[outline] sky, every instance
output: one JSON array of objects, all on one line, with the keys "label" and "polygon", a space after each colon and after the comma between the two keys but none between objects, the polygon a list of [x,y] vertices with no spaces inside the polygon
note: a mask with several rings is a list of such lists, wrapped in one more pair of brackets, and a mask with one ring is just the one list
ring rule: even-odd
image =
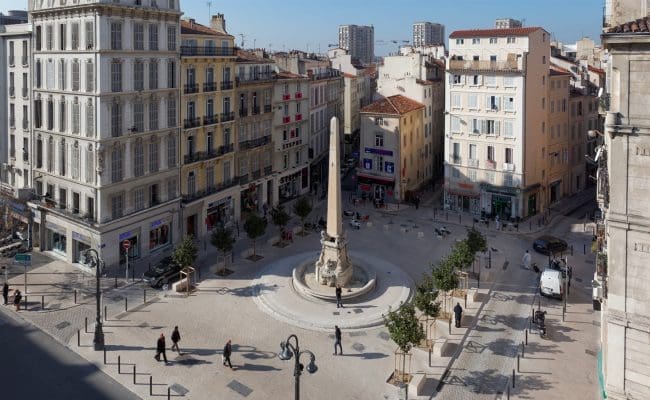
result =
[{"label": "sky", "polygon": [[[507,17],[524,20],[524,26],[543,26],[554,38],[566,43],[573,43],[586,35],[598,43],[602,24],[603,0],[395,0],[329,0],[325,1],[293,0],[248,0],[212,1],[208,8],[208,0],[180,0],[184,16],[194,18],[198,23],[209,24],[208,14],[221,13],[225,15],[228,32],[236,37],[237,46],[242,44],[240,34],[244,34],[245,47],[261,47],[277,51],[295,49],[326,52],[329,44],[338,44],[338,24],[374,25],[375,29],[375,41],[411,40],[412,24],[417,21],[427,21],[445,24],[446,36],[455,30],[493,27],[495,18]],[[397,50],[397,45],[375,44],[375,55],[384,55]]]}]

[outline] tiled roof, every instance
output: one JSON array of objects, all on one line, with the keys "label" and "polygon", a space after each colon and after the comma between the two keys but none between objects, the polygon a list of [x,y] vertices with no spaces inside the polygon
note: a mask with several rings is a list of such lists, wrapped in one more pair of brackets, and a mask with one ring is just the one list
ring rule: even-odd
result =
[{"label": "tiled roof", "polygon": [[382,114],[395,115],[402,115],[421,108],[425,108],[423,104],[401,95],[394,95],[382,99],[368,105],[361,110],[362,113]]},{"label": "tiled roof", "polygon": [[293,79],[306,78],[302,76],[301,75],[292,73],[287,71],[281,71],[277,73],[277,78],[280,79]]},{"label": "tiled roof", "polygon": [[588,65],[588,70],[596,73],[601,75],[605,75],[606,73],[603,69],[595,67],[591,65]]},{"label": "tiled roof", "polygon": [[646,16],[646,17],[632,21],[613,27],[608,30],[608,33],[650,33],[650,17]]},{"label": "tiled roof", "polygon": [[224,36],[228,36],[233,37],[227,34],[221,33],[210,28],[204,25],[196,23],[195,21],[181,20],[181,34],[198,35]]},{"label": "tiled roof", "polygon": [[265,63],[272,64],[276,62],[272,59],[260,57],[254,53],[238,49],[236,52],[237,57],[236,62],[239,63]]},{"label": "tiled roof", "polygon": [[569,71],[565,69],[555,65],[551,65],[550,68],[550,74],[551,76],[566,75],[572,75]]},{"label": "tiled roof", "polygon": [[495,37],[518,36],[527,36],[531,33],[544,28],[538,27],[523,27],[521,28],[493,29],[482,29],[462,30],[454,31],[450,36],[451,39],[456,38],[489,37]]}]

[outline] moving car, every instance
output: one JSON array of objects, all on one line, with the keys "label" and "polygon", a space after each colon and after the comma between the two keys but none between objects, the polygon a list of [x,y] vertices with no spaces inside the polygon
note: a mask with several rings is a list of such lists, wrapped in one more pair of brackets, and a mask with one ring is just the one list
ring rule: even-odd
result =
[{"label": "moving car", "polygon": [[556,237],[548,235],[544,235],[536,239],[533,244],[533,249],[538,252],[546,255],[551,254],[558,254],[567,250],[568,246],[565,241]]},{"label": "moving car", "polygon": [[158,288],[166,284],[179,280],[180,276],[181,266],[176,263],[171,257],[166,257],[159,262],[143,274],[143,281],[148,283],[151,287]]}]

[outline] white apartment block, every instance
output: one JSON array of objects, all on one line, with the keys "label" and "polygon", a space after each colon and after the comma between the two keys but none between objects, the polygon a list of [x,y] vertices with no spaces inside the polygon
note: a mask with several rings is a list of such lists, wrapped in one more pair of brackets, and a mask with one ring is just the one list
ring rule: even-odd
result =
[{"label": "white apartment block", "polygon": [[417,22],[413,24],[412,31],[412,45],[415,47],[424,47],[432,45],[444,44],[445,40],[445,28],[443,24],[428,22]]},{"label": "white apartment block", "polygon": [[131,242],[129,257],[133,259],[158,255],[170,249],[177,240],[179,200],[178,180],[179,172],[179,86],[180,8],[177,0],[142,1],[138,0],[57,2],[37,0],[29,2],[34,34],[33,68],[34,72],[33,93],[34,185],[42,200],[30,203],[34,217],[34,245],[73,263],[81,263],[83,250],[95,247],[109,267],[122,262],[126,256],[121,245],[126,239]]},{"label": "white apartment block", "polygon": [[384,97],[401,95],[424,105],[422,131],[424,135],[422,154],[425,166],[423,175],[416,186],[420,185],[427,181],[444,174],[443,162],[444,130],[444,122],[443,115],[445,102],[444,63],[429,56],[419,53],[412,53],[402,56],[390,56],[384,58],[384,64],[378,67],[377,93]]},{"label": "white apartment block", "polygon": [[339,25],[339,47],[348,51],[351,56],[358,59],[362,64],[371,64],[374,60],[374,26],[344,25]]},{"label": "white apartment block", "polygon": [[484,213],[509,218],[523,217],[534,214],[546,205],[541,186],[544,167],[540,150],[543,146],[546,128],[547,104],[545,87],[549,69],[550,45],[549,34],[541,28],[466,30],[453,32],[450,36],[450,44],[445,102],[445,208],[468,210],[475,214]]}]

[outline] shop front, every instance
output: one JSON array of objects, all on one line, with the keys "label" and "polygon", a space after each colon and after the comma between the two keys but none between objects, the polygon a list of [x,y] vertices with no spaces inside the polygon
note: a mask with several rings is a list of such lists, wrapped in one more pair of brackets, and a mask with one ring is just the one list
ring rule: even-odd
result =
[{"label": "shop front", "polygon": [[72,231],[72,257],[73,263],[78,263],[86,266],[86,259],[84,255],[85,251],[91,248],[91,238],[85,235],[75,231]]},{"label": "shop front", "polygon": [[362,198],[373,200],[380,200],[386,202],[393,202],[397,201],[396,197],[394,178],[382,177],[359,174],[357,174],[359,194]]},{"label": "shop front", "polygon": [[556,180],[549,185],[549,204],[553,204],[560,200],[562,196],[561,189],[561,184],[562,180]]},{"label": "shop front", "polygon": [[445,209],[469,212],[475,215],[480,215],[482,211],[481,202],[481,196],[478,187],[474,184],[463,182],[450,182],[446,179],[445,186]]},{"label": "shop front", "polygon": [[163,250],[172,244],[171,218],[162,218],[154,221],[150,223],[149,240],[149,252],[154,253]]},{"label": "shop front", "polygon": [[226,226],[232,221],[233,217],[234,202],[232,196],[228,196],[228,197],[211,202],[207,204],[205,225],[208,232],[212,231],[216,226]]},{"label": "shop front", "polygon": [[262,207],[264,203],[263,198],[263,189],[262,185],[258,185],[254,183],[250,183],[248,187],[240,192],[240,214],[242,219],[244,219],[249,215],[258,213],[262,211]]},{"label": "shop front", "polygon": [[63,256],[67,256],[67,236],[65,228],[59,225],[55,224],[51,222],[46,222],[45,226],[46,230],[46,250],[50,250],[54,252]]},{"label": "shop front", "polygon": [[493,217],[499,216],[503,220],[521,217],[520,212],[520,207],[521,189],[510,187],[500,187],[487,184],[483,184],[482,187],[482,195],[481,193],[483,207],[486,215]]},{"label": "shop front", "polygon": [[128,251],[129,259],[130,261],[141,258],[141,245],[142,241],[141,236],[141,232],[140,228],[136,228],[119,234],[118,239],[117,247],[119,254],[119,264],[125,264],[126,258],[126,253],[123,249],[122,243],[127,240],[131,243]]},{"label": "shop front", "polygon": [[307,190],[309,186],[309,171],[308,167],[301,168],[301,170],[286,176],[280,177],[278,186],[279,196],[279,202],[283,203],[299,196]]}]

